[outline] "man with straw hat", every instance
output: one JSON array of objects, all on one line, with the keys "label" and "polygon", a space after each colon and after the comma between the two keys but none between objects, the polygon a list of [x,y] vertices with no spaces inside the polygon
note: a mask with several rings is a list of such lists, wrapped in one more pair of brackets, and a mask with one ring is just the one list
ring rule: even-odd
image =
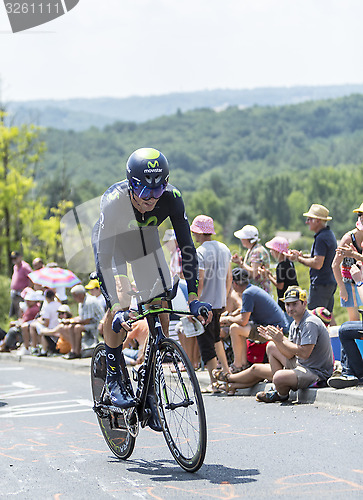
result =
[{"label": "man with straw hat", "polygon": [[306,222],[309,226],[310,231],[314,231],[314,241],[312,246],[310,255],[303,255],[302,251],[294,250],[290,250],[285,254],[291,261],[297,261],[310,268],[310,286],[308,304],[308,309],[312,310],[318,307],[325,307],[332,313],[334,305],[334,295],[337,285],[332,268],[332,264],[337,246],[337,242],[334,234],[326,223],[333,218],[329,215],[329,211],[325,206],[318,204],[312,204],[308,212],[303,214],[306,218]]}]

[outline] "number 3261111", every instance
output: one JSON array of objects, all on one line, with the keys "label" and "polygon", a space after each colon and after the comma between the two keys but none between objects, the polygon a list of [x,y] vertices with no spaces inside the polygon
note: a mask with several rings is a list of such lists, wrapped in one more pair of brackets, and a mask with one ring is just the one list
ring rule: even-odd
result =
[{"label": "number 3261111", "polygon": [[8,14],[28,14],[26,13],[33,14],[59,14],[62,10],[58,2],[53,4],[44,2],[35,2],[33,3],[24,2],[20,3],[6,3],[5,6]]}]

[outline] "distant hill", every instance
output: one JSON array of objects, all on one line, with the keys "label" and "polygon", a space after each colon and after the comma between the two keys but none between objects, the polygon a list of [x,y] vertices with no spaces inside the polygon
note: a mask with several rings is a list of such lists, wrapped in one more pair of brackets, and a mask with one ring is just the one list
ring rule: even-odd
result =
[{"label": "distant hill", "polygon": [[7,109],[11,114],[11,118],[16,124],[23,123],[34,123],[38,125],[66,130],[82,131],[92,127],[102,128],[117,121],[142,123],[163,116],[173,115],[179,111],[184,112],[204,108],[211,108],[218,111],[223,110],[231,106],[236,106],[242,109],[254,106],[277,106],[342,97],[354,94],[363,94],[363,85],[346,84],[348,85],[328,86],[262,88],[235,90],[215,90],[184,93],[174,93],[156,96],[120,98],[103,97],[87,99],[79,98],[64,100],[42,100],[7,103]]}]

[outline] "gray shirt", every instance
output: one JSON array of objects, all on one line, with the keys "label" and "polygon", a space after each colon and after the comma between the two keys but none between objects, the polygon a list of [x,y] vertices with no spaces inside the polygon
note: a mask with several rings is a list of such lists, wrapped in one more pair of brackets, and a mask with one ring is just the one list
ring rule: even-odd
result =
[{"label": "gray shirt", "polygon": [[315,345],[308,359],[297,358],[299,364],[307,368],[318,375],[321,380],[326,380],[332,375],[333,369],[333,354],[329,334],[323,322],[316,316],[311,314],[306,310],[298,326],[294,320],[290,326],[289,335],[290,341],[298,345]]},{"label": "gray shirt", "polygon": [[92,331],[96,330],[99,323],[103,317],[104,311],[97,298],[90,295],[86,293],[85,298],[83,302],[78,304],[78,310],[79,316],[81,320],[85,320],[90,319],[90,323],[86,324],[84,328],[87,331]]},{"label": "gray shirt", "polygon": [[199,263],[199,269],[204,270],[204,275],[203,288],[200,300],[211,304],[213,309],[219,309],[226,306],[226,298],[227,294],[226,287],[226,280],[231,257],[230,251],[226,245],[217,241],[213,240],[204,242],[197,250],[197,252]]}]

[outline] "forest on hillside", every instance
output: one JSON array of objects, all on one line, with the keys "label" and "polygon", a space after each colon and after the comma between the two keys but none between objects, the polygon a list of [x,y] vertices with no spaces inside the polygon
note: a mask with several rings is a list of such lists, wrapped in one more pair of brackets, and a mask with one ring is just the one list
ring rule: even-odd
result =
[{"label": "forest on hillside", "polygon": [[354,224],[353,209],[363,201],[363,95],[355,95],[343,98],[277,107],[254,107],[243,109],[232,107],[220,112],[204,109],[166,116],[145,123],[117,122],[102,129],[92,128],[82,132],[47,129],[40,135],[47,148],[42,163],[37,167],[36,180],[39,192],[46,195],[48,207],[55,207],[61,199],[69,199],[77,204],[99,195],[111,184],[124,177],[126,160],[130,153],[140,147],[151,146],[162,150],[169,159],[171,170],[171,182],[183,192],[190,220],[198,213],[205,213],[215,218],[220,232],[226,241],[233,241],[233,231],[248,223],[257,225],[265,239],[271,237],[276,230],[301,230],[307,235],[301,214],[314,202],[327,205],[333,217],[332,226],[338,238]]}]

